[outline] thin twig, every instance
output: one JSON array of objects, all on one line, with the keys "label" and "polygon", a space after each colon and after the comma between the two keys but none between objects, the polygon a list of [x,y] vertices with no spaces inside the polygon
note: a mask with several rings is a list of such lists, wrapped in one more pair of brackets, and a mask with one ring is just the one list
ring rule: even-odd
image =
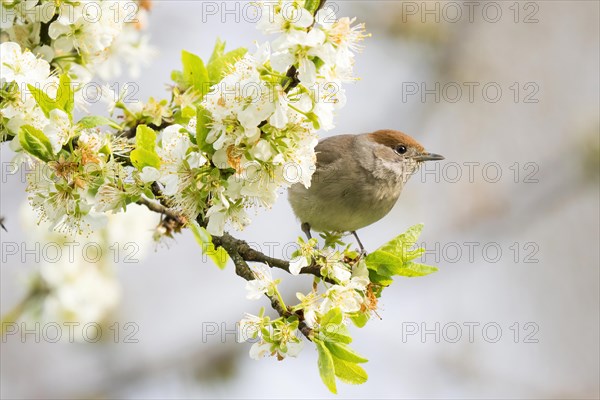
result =
[{"label": "thin twig", "polygon": [[148,200],[144,198],[137,201],[137,204],[145,206],[150,210],[157,213],[164,215],[173,220],[179,223],[183,226],[185,223],[184,219],[180,216],[166,207],[161,204],[154,202]]},{"label": "thin twig", "polygon": [[[123,131],[118,133],[117,136],[125,137],[126,138],[131,139],[135,137],[137,132],[137,127],[142,124],[140,122],[140,124],[130,128],[130,129]],[[151,128],[156,131],[160,131],[164,129],[173,124],[173,121],[163,119],[159,125],[151,124],[147,125]]]},{"label": "thin twig", "polygon": [[[246,280],[249,281],[256,279],[256,278],[245,259],[241,255],[237,246],[238,239],[236,239],[229,235],[221,237],[220,241],[223,247],[228,253],[234,262],[236,274]],[[272,308],[282,317],[289,317],[293,315],[288,311],[276,296],[272,296],[266,295],[271,302]],[[311,328],[307,326],[304,320],[300,316],[296,315],[299,319],[299,329],[307,339],[312,340],[313,332]]]}]

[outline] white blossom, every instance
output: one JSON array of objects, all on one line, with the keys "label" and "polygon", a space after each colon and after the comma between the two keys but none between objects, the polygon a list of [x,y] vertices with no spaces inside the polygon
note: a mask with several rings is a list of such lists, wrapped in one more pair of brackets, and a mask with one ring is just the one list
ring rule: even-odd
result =
[{"label": "white blossom", "polygon": [[307,256],[300,255],[291,260],[290,259],[289,267],[290,273],[293,275],[299,275],[302,269],[309,266],[310,264],[310,260]]},{"label": "white blossom", "polygon": [[62,146],[66,144],[70,138],[77,135],[77,131],[72,124],[69,115],[62,110],[56,108],[49,112],[49,123],[44,127],[43,131],[50,141],[51,142],[54,153],[58,153]]},{"label": "white blossom", "polygon": [[312,25],[314,19],[311,13],[304,8],[303,4],[296,0],[280,0],[278,1],[264,1],[257,3],[260,7],[260,13],[261,17],[257,24],[257,28],[267,34],[285,32],[289,32],[298,29],[305,29]]},{"label": "white blossom", "polygon": [[110,1],[95,2],[85,0],[75,5],[71,4],[62,4],[58,18],[49,25],[49,37],[54,40],[60,38],[64,39],[57,48],[63,51],[68,51],[73,47],[85,56],[93,58],[101,56],[102,52],[110,46],[122,30],[124,19],[126,15],[126,2]]},{"label": "white blossom", "polygon": [[253,359],[255,360],[259,360],[265,357],[266,356],[271,354],[271,344],[261,340],[253,344],[249,352],[249,356]]},{"label": "white blossom", "polygon": [[86,262],[82,257],[78,257],[72,262],[61,257],[61,263],[41,263],[41,275],[49,288],[50,294],[44,299],[43,306],[44,319],[55,321],[76,321],[82,324],[90,322],[101,322],[108,312],[116,306],[120,297],[120,288],[114,277],[103,270],[100,263]]},{"label": "white blossom", "polygon": [[247,282],[246,284],[247,294],[247,298],[251,300],[256,300],[260,299],[263,295],[268,293],[272,291],[275,285],[271,272],[270,268],[266,266],[262,265],[256,265],[253,269],[255,279]]},{"label": "white blossom", "polygon": [[38,85],[45,83],[48,79],[50,72],[50,66],[47,61],[36,57],[32,52],[27,50],[23,51],[18,43],[12,42],[5,42],[0,44],[0,54],[2,54],[2,61],[0,64],[0,83],[9,82],[16,82],[21,90],[25,90],[27,84]]},{"label": "white blossom", "polygon": [[124,27],[122,31],[114,40],[107,52],[106,59],[100,61],[96,67],[96,71],[101,78],[107,80],[122,75],[123,71],[122,63],[126,65],[130,76],[135,79],[141,75],[142,67],[147,67],[157,57],[157,50],[149,44],[149,36],[141,34],[139,30],[129,24]]},{"label": "white blossom", "polygon": [[237,340],[239,343],[255,339],[259,336],[261,327],[262,327],[264,321],[263,318],[247,313],[246,313],[244,318],[238,324]]},{"label": "white blossom", "polygon": [[320,310],[321,314],[323,315],[331,309],[338,307],[344,313],[352,313],[360,311],[364,301],[362,297],[354,288],[340,285],[334,285],[325,293],[325,300],[321,303]]},{"label": "white blossom", "polygon": [[145,183],[151,183],[157,181],[160,177],[160,171],[153,167],[145,166],[147,167],[143,167],[142,171],[139,175],[140,179]]}]

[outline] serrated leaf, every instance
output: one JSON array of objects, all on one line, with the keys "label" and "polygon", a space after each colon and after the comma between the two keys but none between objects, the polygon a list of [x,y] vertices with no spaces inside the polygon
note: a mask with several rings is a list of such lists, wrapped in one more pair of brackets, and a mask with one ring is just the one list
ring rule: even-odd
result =
[{"label": "serrated leaf", "polygon": [[145,167],[152,167],[158,169],[160,168],[161,161],[155,149],[157,135],[154,130],[145,125],[139,125],[136,130],[136,147],[130,154],[130,159],[133,165],[140,171]]},{"label": "serrated leaf", "polygon": [[404,258],[406,254],[410,251],[410,248],[414,246],[418,239],[421,233],[424,226],[423,224],[418,224],[409,228],[407,231],[393,239],[381,247],[378,251],[380,250],[391,253],[400,254]]},{"label": "serrated leaf", "polygon": [[219,269],[223,270],[226,266],[229,260],[229,256],[223,247],[219,247],[215,249],[215,247],[212,241],[212,237],[208,231],[204,228],[199,226],[196,222],[192,222],[189,226],[197,242],[201,247],[204,254],[208,256],[215,264]]},{"label": "serrated leaf", "polygon": [[207,67],[209,79],[211,84],[215,84],[219,82],[224,77],[225,77],[229,69],[229,66],[234,64],[245,56],[247,49],[243,48],[239,48],[229,52],[216,59],[212,60]]},{"label": "serrated leaf", "polygon": [[200,149],[200,150],[209,154],[213,154],[215,150],[211,144],[207,143],[207,137],[211,129],[207,126],[212,122],[212,117],[209,111],[198,105],[197,111],[196,130],[196,142]]},{"label": "serrated leaf", "polygon": [[326,386],[332,393],[337,394],[337,390],[335,378],[335,369],[334,360],[331,354],[323,342],[316,340],[315,343],[317,348],[318,354],[318,363],[319,373],[321,378],[323,382]]},{"label": "serrated leaf", "polygon": [[380,276],[374,276],[372,281],[381,284],[385,284],[384,282],[390,277],[395,276],[414,277],[425,276],[438,271],[438,269],[434,267],[405,260],[401,257],[395,254],[382,252],[378,251],[369,255],[370,257],[372,255],[371,259],[367,260],[367,265],[371,270],[375,269],[375,274]]},{"label": "serrated leaf", "polygon": [[409,261],[421,257],[426,251],[426,249],[420,247],[413,250],[407,251],[405,254],[405,260]]},{"label": "serrated leaf", "polygon": [[401,270],[408,261],[417,257],[422,254],[422,250],[410,250],[416,242],[423,228],[421,223],[410,228],[404,233],[398,236],[379,248],[379,249],[367,256],[366,261],[368,268],[375,271],[380,277],[389,277],[395,275],[399,275]]},{"label": "serrated leaf", "polygon": [[343,360],[353,363],[364,363],[368,361],[368,360],[359,355],[355,351],[345,344],[332,342],[325,342],[326,346],[334,357]]},{"label": "serrated leaf", "polygon": [[193,87],[202,94],[204,94],[209,90],[208,73],[203,61],[200,57],[192,53],[182,50],[183,78],[188,85]]},{"label": "serrated leaf", "polygon": [[354,363],[349,362],[342,360],[338,358],[334,358],[333,360],[335,372],[335,375],[342,381],[349,384],[361,384],[365,383],[368,379],[368,375],[364,369],[360,366]]},{"label": "serrated leaf", "polygon": [[30,125],[25,125],[20,127],[18,136],[20,144],[25,151],[31,155],[45,162],[48,162],[55,158],[50,141],[43,132]]},{"label": "serrated leaf", "polygon": [[114,121],[108,118],[101,116],[86,116],[81,119],[76,123],[83,129],[89,129],[104,125],[109,126],[116,129],[121,129],[120,125]]},{"label": "serrated leaf", "polygon": [[423,264],[418,263],[408,262],[402,268],[398,268],[395,272],[396,275],[407,277],[416,277],[425,276],[438,271],[438,268],[431,266]]}]

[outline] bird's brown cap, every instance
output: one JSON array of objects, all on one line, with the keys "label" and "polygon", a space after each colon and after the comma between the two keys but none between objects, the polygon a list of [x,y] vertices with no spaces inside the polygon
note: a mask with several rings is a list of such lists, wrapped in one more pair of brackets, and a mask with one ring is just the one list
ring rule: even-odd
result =
[{"label": "bird's brown cap", "polygon": [[391,148],[394,148],[400,145],[416,148],[418,153],[423,153],[425,149],[423,146],[414,139],[408,135],[402,132],[394,130],[384,129],[386,130],[379,130],[369,134],[369,138],[373,141]]}]

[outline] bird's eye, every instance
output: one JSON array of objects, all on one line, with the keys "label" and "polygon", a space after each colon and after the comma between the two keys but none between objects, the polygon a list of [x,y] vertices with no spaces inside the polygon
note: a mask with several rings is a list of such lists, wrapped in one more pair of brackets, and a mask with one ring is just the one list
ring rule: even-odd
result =
[{"label": "bird's eye", "polygon": [[394,150],[399,154],[404,154],[408,151],[407,150],[406,146],[402,145],[398,145]]}]

